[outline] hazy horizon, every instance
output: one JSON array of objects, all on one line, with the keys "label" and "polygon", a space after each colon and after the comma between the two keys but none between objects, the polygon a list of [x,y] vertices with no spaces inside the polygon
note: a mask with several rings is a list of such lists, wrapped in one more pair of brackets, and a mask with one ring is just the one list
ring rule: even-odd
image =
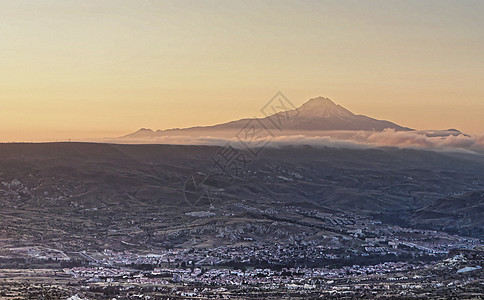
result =
[{"label": "hazy horizon", "polygon": [[441,129],[456,128],[468,134],[477,135],[484,133],[482,125],[484,64],[484,22],[480,16],[484,3],[476,1],[453,2],[449,1],[362,2],[358,1],[266,1],[262,2],[208,1],[126,1],[121,5],[114,1],[61,1],[51,0],[39,2],[22,0],[0,3],[0,15],[4,25],[0,29],[5,47],[0,52],[2,107],[0,114],[1,141],[51,141],[121,136],[141,128],[164,129],[216,124],[249,117],[261,117],[259,110],[279,89],[297,106],[316,96],[327,97],[358,114],[391,121],[415,129]]}]

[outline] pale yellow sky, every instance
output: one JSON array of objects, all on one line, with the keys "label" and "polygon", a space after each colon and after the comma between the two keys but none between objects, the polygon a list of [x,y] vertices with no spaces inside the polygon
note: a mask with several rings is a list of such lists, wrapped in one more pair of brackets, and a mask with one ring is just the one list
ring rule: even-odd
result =
[{"label": "pale yellow sky", "polygon": [[444,129],[453,127],[472,134],[484,133],[484,17],[484,1],[132,1],[13,0],[0,2],[0,141],[60,140],[123,135],[143,127],[158,129],[214,124],[244,117],[261,116],[259,109],[280,89],[296,106],[315,96],[328,97],[356,113],[389,120],[415,129]]}]

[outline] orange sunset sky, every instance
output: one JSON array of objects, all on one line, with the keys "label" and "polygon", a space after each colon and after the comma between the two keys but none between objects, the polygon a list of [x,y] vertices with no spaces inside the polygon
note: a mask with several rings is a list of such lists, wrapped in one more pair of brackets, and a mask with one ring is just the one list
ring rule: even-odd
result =
[{"label": "orange sunset sky", "polygon": [[245,117],[261,116],[259,110],[277,91],[281,91],[297,106],[315,96],[326,96],[355,113],[388,120],[417,129],[439,129],[456,128],[470,134],[484,134],[484,1],[157,1],[135,0],[118,1],[24,0],[0,1],[0,141],[48,141],[118,136],[132,132],[142,127],[157,129],[215,124]]}]

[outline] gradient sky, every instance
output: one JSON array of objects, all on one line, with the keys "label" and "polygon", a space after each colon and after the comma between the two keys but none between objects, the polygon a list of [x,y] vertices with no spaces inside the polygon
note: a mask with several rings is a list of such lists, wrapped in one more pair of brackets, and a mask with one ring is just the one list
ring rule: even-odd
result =
[{"label": "gradient sky", "polygon": [[118,136],[146,127],[156,129],[214,124],[244,117],[261,116],[259,109],[280,89],[297,107],[311,97],[326,96],[356,113],[390,120],[405,126],[421,129],[437,129],[456,128],[472,134],[484,133],[484,1],[187,1],[134,1],[6,0],[0,2],[0,141],[58,140]]}]

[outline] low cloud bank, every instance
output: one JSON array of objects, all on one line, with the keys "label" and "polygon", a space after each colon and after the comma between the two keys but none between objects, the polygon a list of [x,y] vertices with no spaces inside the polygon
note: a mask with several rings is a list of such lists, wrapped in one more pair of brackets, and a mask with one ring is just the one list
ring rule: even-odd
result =
[{"label": "low cloud bank", "polygon": [[411,147],[437,149],[450,149],[454,148],[471,149],[477,149],[484,150],[484,136],[471,137],[462,134],[458,135],[452,135],[441,137],[431,137],[419,132],[409,131],[396,131],[392,129],[387,129],[381,132],[359,132],[353,136],[351,140],[372,145],[383,146],[406,147]]},{"label": "low cloud bank", "polygon": [[125,143],[134,144],[171,144],[194,145],[213,145],[224,146],[229,142],[237,147],[244,147],[244,144],[252,147],[269,146],[300,145],[323,146],[341,148],[397,147],[400,148],[412,148],[442,150],[462,150],[478,152],[484,152],[484,135],[476,136],[457,135],[439,136],[428,136],[422,132],[412,131],[396,131],[392,129],[388,129],[379,132],[361,131],[347,131],[341,132],[335,131],[308,135],[304,134],[298,134],[271,136],[264,136],[250,140],[244,140],[242,141],[235,137],[230,138],[209,136],[158,136],[153,138],[141,139],[106,139],[97,142]]}]

